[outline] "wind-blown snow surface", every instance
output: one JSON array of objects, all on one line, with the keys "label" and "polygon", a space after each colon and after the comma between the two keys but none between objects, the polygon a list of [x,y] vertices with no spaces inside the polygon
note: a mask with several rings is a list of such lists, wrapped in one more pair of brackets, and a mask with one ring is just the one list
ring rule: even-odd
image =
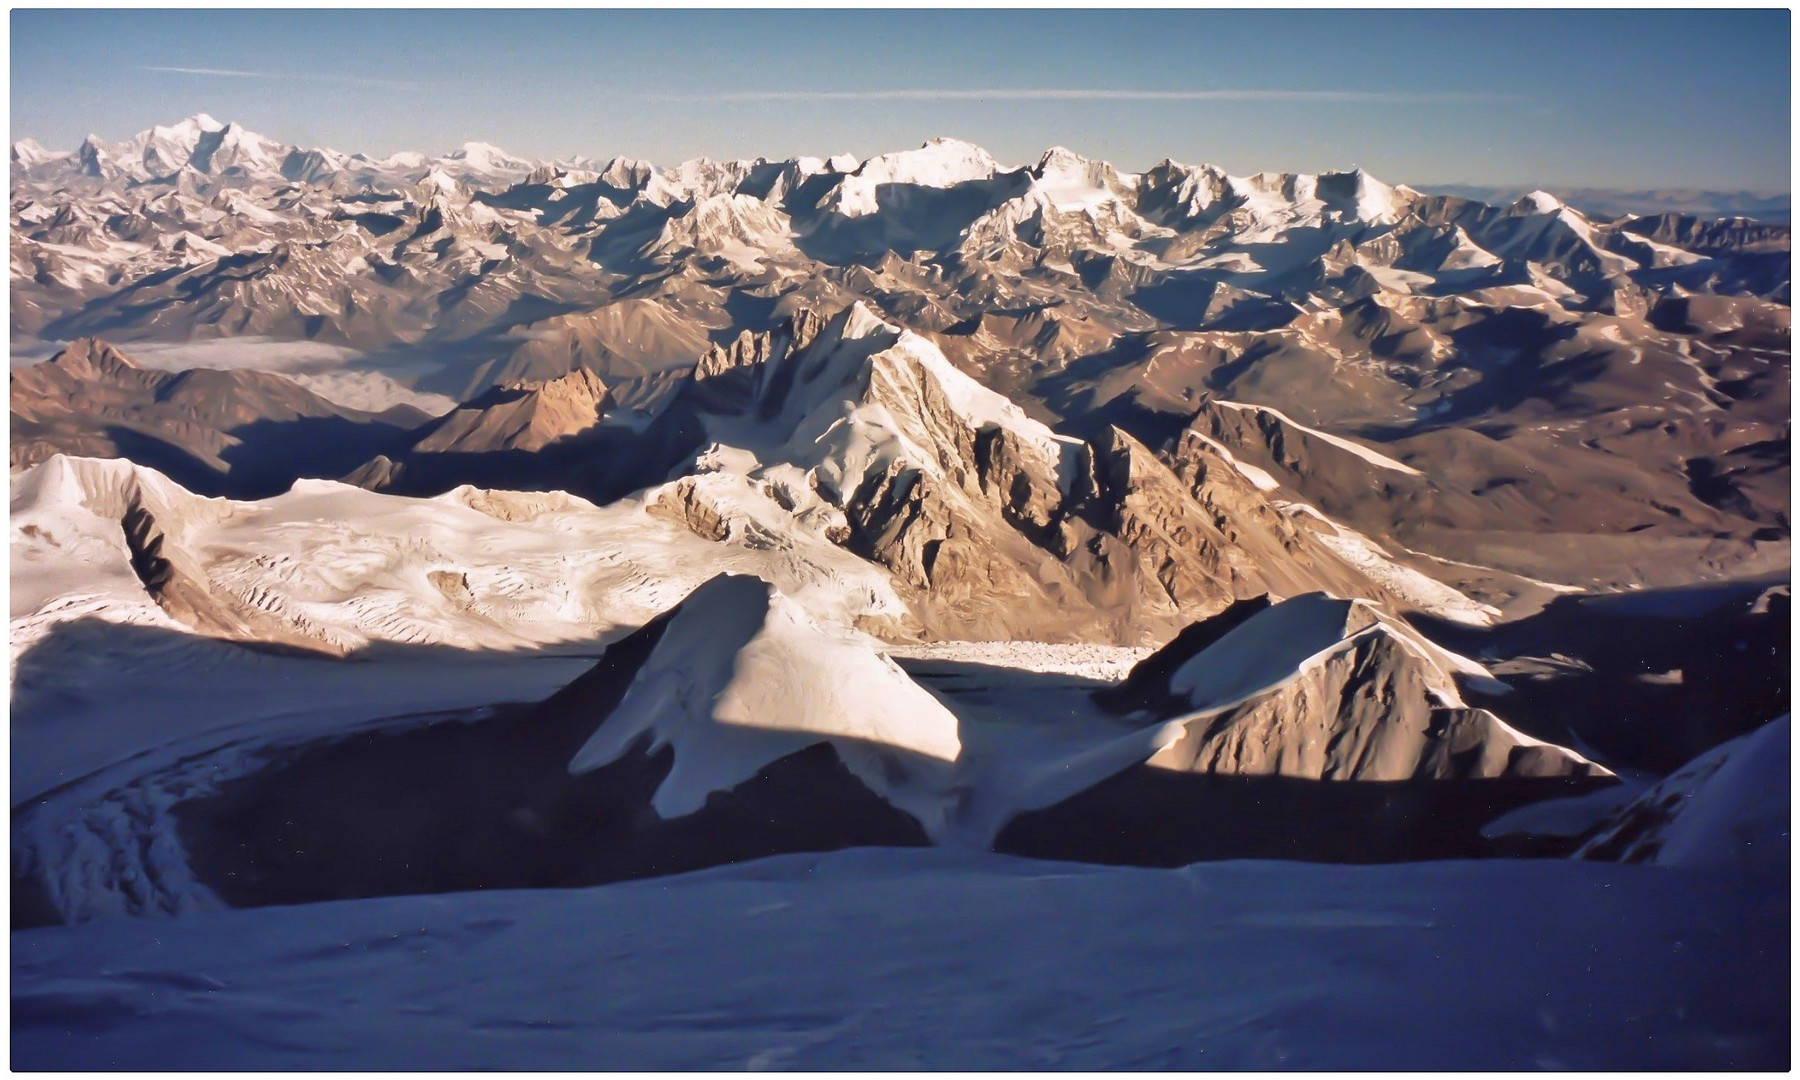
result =
[{"label": "wind-blown snow surface", "polygon": [[981,666],[1015,671],[1075,676],[1103,682],[1116,682],[1124,679],[1135,665],[1155,651],[1151,648],[1089,644],[1058,644],[1023,641],[945,641],[888,647],[889,656],[917,661]]},{"label": "wind-blown snow surface", "polygon": [[[226,912],[185,874],[168,806],[269,747],[385,723],[417,723],[417,712],[537,697],[572,680],[603,638],[678,601],[719,568],[786,576],[777,625],[750,619],[780,671],[856,672],[873,710],[894,705],[898,673],[853,637],[810,625],[885,610],[806,553],[701,541],[629,501],[603,510],[562,495],[456,490],[437,500],[403,500],[312,480],[257,505],[199,498],[130,463],[55,458],[14,481],[13,565],[34,568],[14,597],[14,804],[39,803],[22,847],[64,870],[49,883],[62,910],[93,921],[13,934],[14,1067],[197,1068],[1200,1067],[1609,1068],[1786,1066],[1787,897],[1764,876],[1569,862],[1452,863],[1358,868],[1234,862],[1170,871],[1024,862],[951,847],[778,858],[695,875],[578,891],[457,894]],[[1058,775],[1091,781],[1152,752],[1160,723],[1129,733],[1097,728],[1022,682],[987,695],[1012,707],[1011,725],[972,714],[899,736],[1017,777],[990,787],[956,839],[983,841],[1022,797],[1053,798]],[[256,579],[320,630],[360,641],[370,663],[272,656],[175,631],[132,573],[116,515],[131,499],[151,509],[219,591]],[[1283,679],[1344,634],[1353,605],[1314,596],[1278,605],[1247,638],[1284,653],[1251,683],[1201,669],[1182,677],[1199,708]],[[121,891],[82,876],[116,871],[107,838],[129,844],[175,918],[108,918]],[[700,625],[664,631],[701,654],[737,604],[695,605]],[[755,647],[733,641],[731,670],[715,662],[692,689],[730,691]],[[314,595],[295,585],[354,573],[355,589]],[[83,821],[41,811],[50,792]]]},{"label": "wind-blown snow surface", "polygon": [[1717,872],[1731,869],[1787,871],[1791,863],[1791,720],[1785,715],[1750,733],[1711,749],[1615,812],[1577,855]]},{"label": "wind-blown snow surface", "polygon": [[1317,655],[1340,644],[1349,630],[1348,620],[1355,606],[1352,601],[1331,598],[1321,594],[1308,594],[1274,606],[1256,616],[1177,669],[1170,680],[1170,690],[1188,698],[1197,709],[1215,708],[1242,701],[1291,679]]},{"label": "wind-blown snow surface", "polygon": [[1722,875],[1566,861],[1449,862],[1367,867],[1241,862],[1158,870],[1053,864],[935,850],[885,849],[783,857],[698,874],[582,890],[410,897],[214,913],[176,920],[116,920],[12,935],[12,1066],[22,1069],[613,1069],[872,1068],[897,1069],[1543,1069],[1788,1068],[1789,906],[1786,890]]}]

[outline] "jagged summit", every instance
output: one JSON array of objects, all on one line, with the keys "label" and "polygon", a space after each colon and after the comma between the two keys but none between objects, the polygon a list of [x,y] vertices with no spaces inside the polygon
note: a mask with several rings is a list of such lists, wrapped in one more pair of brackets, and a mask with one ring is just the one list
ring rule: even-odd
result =
[{"label": "jagged summit", "polygon": [[116,373],[127,370],[138,370],[138,365],[109,342],[96,337],[86,337],[75,341],[47,361],[72,377],[83,378]]},{"label": "jagged summit", "polygon": [[[1341,587],[1410,548],[1449,560],[1379,584],[1470,619],[1488,618],[1482,601],[1448,598],[1428,584],[1448,566],[1503,561],[1530,580],[1562,580],[1510,547],[1496,557],[1475,529],[1589,535],[1616,527],[1690,546],[1724,540],[1735,563],[1785,529],[1781,404],[1790,269],[1785,228],[1666,215],[1611,222],[1541,199],[1512,207],[1420,192],[1362,170],[1242,175],[1168,160],[1137,174],[1056,146],[1016,169],[961,139],[861,159],[527,162],[481,142],[439,157],[402,153],[380,159],[268,142],[236,125],[190,120],[66,157],[16,154],[12,249],[14,337],[56,343],[99,334],[160,343],[225,338],[359,351],[465,406],[454,419],[380,455],[412,478],[400,490],[528,482],[521,470],[457,476],[451,462],[539,452],[603,445],[568,483],[599,499],[661,482],[712,443],[746,452],[759,464],[728,474],[783,490],[797,470],[809,519],[924,590],[961,579],[950,623],[1000,633],[1002,603],[975,596],[976,560],[995,560],[1021,613],[1107,608],[1117,588],[1154,624],[1170,625],[1188,605],[1228,603],[1247,588]],[[568,412],[519,382],[555,380],[579,368],[594,373],[608,398]],[[1679,401],[1675,435],[1655,440],[1630,408]],[[1650,563],[1575,544],[1604,563],[1598,577],[1622,585]],[[961,529],[967,515],[1004,524],[1000,556]],[[800,311],[845,317],[816,342],[786,321]],[[1109,484],[1112,477],[1174,493],[1153,498]],[[1196,485],[1233,512],[1190,506]],[[392,486],[397,474],[376,465],[359,479]],[[654,449],[625,449],[638,430],[655,432]],[[1247,545],[1264,553],[1238,566],[1228,552]],[[1383,469],[1348,445],[1407,466]],[[1236,513],[1259,521],[1248,541]]]},{"label": "jagged summit", "polygon": [[412,447],[418,453],[480,454],[504,451],[534,452],[561,440],[572,438],[597,426],[605,412],[609,390],[599,376],[584,368],[578,368],[555,379],[523,379],[507,382],[475,398],[437,421],[430,433]]}]

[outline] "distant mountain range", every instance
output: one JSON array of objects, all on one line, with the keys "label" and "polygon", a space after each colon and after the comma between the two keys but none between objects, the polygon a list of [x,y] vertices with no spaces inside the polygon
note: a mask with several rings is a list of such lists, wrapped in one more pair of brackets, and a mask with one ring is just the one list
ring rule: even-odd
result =
[{"label": "distant mountain range", "polygon": [[[1662,189],[1568,188],[1551,186],[1546,188],[1559,199],[1590,217],[1613,219],[1631,215],[1645,217],[1672,213],[1704,218],[1742,217],[1773,224],[1788,224],[1791,220],[1791,194],[1679,188]],[[1422,190],[1490,202],[1508,202],[1524,195],[1530,188],[1454,184],[1450,185],[1421,185]]]},{"label": "distant mountain range", "polygon": [[[813,378],[787,358],[800,352],[869,380],[866,399],[820,383],[813,404],[878,401],[911,446],[937,446],[947,403],[997,395],[958,423],[978,433],[1003,404],[1037,433],[1012,445],[952,439],[930,454],[949,479],[939,506],[923,486],[868,487],[893,461],[829,484],[849,542],[920,588],[953,574],[947,530],[976,510],[1028,548],[1074,559],[1102,534],[1146,545],[1107,469],[1139,476],[1213,450],[1375,540],[1530,577],[1613,585],[1657,579],[1699,552],[1733,566],[1786,533],[1790,239],[1787,226],[1675,213],[1602,221],[1541,190],[1500,205],[1388,184],[1364,172],[1238,175],[1168,160],[1137,174],[1054,147],[1028,167],[1007,167],[977,146],[948,139],[866,159],[697,160],[666,168],[628,159],[539,163],[477,143],[445,155],[366,156],[290,146],[202,115],[113,144],[91,139],[60,155],[25,141],[13,147],[12,291],[15,350],[98,336],[80,355],[130,356],[137,344],[241,343],[247,367],[264,343],[333,347],[350,360],[282,391],[235,386],[197,397],[106,371],[78,417],[30,371],[14,377],[15,468],[59,451],[132,455],[210,493],[263,494],[300,475],[347,476],[375,489],[431,495],[462,485],[569,489],[603,502],[681,472],[719,434],[717,416],[760,410],[757,452],[798,452],[796,402]],[[461,403],[430,422],[409,406],[373,417],[394,378]],[[860,365],[895,351],[932,360],[925,400],[889,401],[915,363]],[[355,425],[303,459],[273,454],[274,441]],[[721,473],[709,466],[670,505],[697,516]],[[1159,570],[1164,601],[1224,568]],[[1510,533],[1593,536],[1569,548],[1503,539]],[[1022,601],[989,614],[1043,621],[1047,611]],[[955,619],[978,624],[989,616],[954,604]]]}]

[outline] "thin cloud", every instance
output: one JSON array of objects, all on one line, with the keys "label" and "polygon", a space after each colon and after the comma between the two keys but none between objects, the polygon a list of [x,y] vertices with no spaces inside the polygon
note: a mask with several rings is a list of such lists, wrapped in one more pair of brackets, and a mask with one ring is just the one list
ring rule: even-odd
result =
[{"label": "thin cloud", "polygon": [[877,101],[956,101],[979,100],[1046,101],[1287,102],[1335,104],[1440,104],[1518,102],[1525,99],[1520,95],[1479,92],[1426,92],[1327,90],[1211,89],[1199,90],[1147,90],[1088,88],[994,88],[972,89],[922,88],[886,90],[768,90],[646,95],[653,100],[687,102]]},{"label": "thin cloud", "polygon": [[214,77],[254,79],[274,81],[304,81],[373,86],[394,89],[409,90],[417,88],[415,83],[350,75],[268,72],[236,69],[172,66],[149,66],[142,69],[153,73]]}]

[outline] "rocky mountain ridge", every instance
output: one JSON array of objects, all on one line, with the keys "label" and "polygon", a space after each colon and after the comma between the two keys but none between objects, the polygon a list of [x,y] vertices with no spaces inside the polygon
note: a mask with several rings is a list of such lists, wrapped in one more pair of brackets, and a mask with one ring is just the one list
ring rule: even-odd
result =
[{"label": "rocky mountain ridge", "polygon": [[[1787,539],[1790,265],[1786,227],[1672,214],[1595,220],[1541,191],[1500,206],[1386,183],[1364,172],[1241,175],[1168,161],[1134,174],[1057,147],[1022,169],[953,139],[860,160],[529,163],[489,148],[379,159],[287,148],[204,116],[67,156],[15,147],[12,215],[14,347],[99,334],[122,344],[227,340],[253,365],[259,348],[304,341],[362,353],[361,365],[471,405],[496,388],[590,371],[639,427],[662,415],[684,378],[716,388],[684,395],[695,411],[743,408],[745,348],[767,348],[802,311],[823,318],[861,302],[876,319],[930,342],[952,366],[1060,433],[1105,440],[1111,427],[1167,459],[1192,429],[1311,506],[1368,536],[1448,560],[1565,585],[1675,584],[1685,574],[1766,568]],[[456,451],[448,433],[422,448],[383,446],[369,477],[408,492],[526,484],[534,466]],[[601,450],[579,465],[608,499],[643,484]],[[651,456],[650,479],[695,449],[699,422],[677,410],[685,425]],[[1327,437],[1351,440],[1424,475],[1377,469],[1337,451]],[[602,423],[588,437],[607,449],[629,442]],[[1254,407],[1230,416],[1211,400]]]}]

